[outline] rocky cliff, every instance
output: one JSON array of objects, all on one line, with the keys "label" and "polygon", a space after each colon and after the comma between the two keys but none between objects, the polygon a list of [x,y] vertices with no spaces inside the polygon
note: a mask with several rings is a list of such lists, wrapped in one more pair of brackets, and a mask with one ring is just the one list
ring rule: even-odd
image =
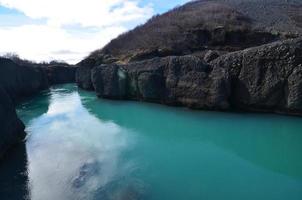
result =
[{"label": "rocky cliff", "polygon": [[92,70],[86,72],[86,79],[82,79],[81,85],[91,85],[99,96],[103,98],[118,99],[129,99],[151,101],[171,105],[180,105],[198,109],[225,110],[235,109],[259,111],[284,112],[294,114],[302,114],[302,38],[297,39],[292,39],[251,48],[223,55],[209,63],[196,56],[189,55],[185,56],[172,56],[161,58],[157,58],[125,64],[105,64],[92,68]]},{"label": "rocky cliff", "polygon": [[76,68],[71,66],[55,66],[31,65],[20,65],[9,59],[4,58],[0,58],[0,123],[1,121],[0,130],[0,158],[10,147],[19,142],[25,137],[24,126],[22,122],[18,118],[15,111],[15,104],[21,99],[26,96],[32,95],[44,89],[48,89],[50,85],[71,82],[75,82],[75,74]]},{"label": "rocky cliff", "polygon": [[[79,86],[85,89],[96,91],[97,95],[103,98],[143,100],[171,105],[178,105],[198,109],[262,111],[302,115],[301,75],[302,55],[302,26],[301,21],[302,3],[298,1],[283,1],[271,0],[267,1],[237,0],[200,0],[191,2],[159,16],[154,17],[145,24],[113,40],[102,49],[94,52],[78,64],[79,67],[76,74],[76,80]],[[274,16],[268,17],[268,13]]]},{"label": "rocky cliff", "polygon": [[39,67],[21,66],[8,59],[0,58],[0,84],[7,92],[15,103],[19,98],[33,94],[41,90],[48,88],[49,85],[47,77],[46,71]]}]

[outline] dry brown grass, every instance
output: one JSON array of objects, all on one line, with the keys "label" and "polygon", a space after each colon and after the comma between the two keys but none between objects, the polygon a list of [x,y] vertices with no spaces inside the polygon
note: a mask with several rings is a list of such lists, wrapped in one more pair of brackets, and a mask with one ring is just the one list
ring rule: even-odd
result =
[{"label": "dry brown grass", "polygon": [[225,27],[226,29],[239,30],[248,29],[250,23],[249,19],[233,9],[227,6],[218,3],[208,2],[194,2],[186,4],[185,6],[175,8],[172,10],[162,15],[158,15],[151,18],[146,24],[136,27],[135,29],[121,35],[117,38],[113,40],[101,50],[92,53],[92,56],[97,56],[97,54],[102,53],[108,54],[116,56],[128,54],[148,49],[164,49],[173,50],[181,48],[185,48],[187,42],[186,40],[186,36],[191,30],[200,29],[212,30],[218,27]]}]

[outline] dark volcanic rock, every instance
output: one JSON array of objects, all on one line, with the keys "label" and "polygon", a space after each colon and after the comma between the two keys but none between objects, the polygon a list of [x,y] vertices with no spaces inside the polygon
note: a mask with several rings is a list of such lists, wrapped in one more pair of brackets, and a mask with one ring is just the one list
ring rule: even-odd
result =
[{"label": "dark volcanic rock", "polygon": [[162,103],[174,105],[182,105],[194,108],[228,109],[229,105],[228,100],[230,89],[229,87],[230,83],[226,69],[220,68],[213,69],[196,56],[181,56],[177,57],[156,58],[140,62],[131,63],[126,65],[102,65],[92,70],[92,81],[98,96],[115,99],[119,98],[142,100]]},{"label": "dark volcanic rock", "polygon": [[13,103],[8,95],[1,85],[0,86],[0,123],[1,121],[0,130],[0,159],[6,151],[14,145],[21,141],[25,136],[24,130],[24,126],[23,124],[17,117]]},{"label": "dark volcanic rock", "polygon": [[181,105],[198,109],[224,110],[233,108],[238,109],[258,111],[283,112],[291,114],[302,114],[302,38],[277,42],[232,53],[221,56],[207,64],[201,58],[194,56],[175,56],[160,58],[156,58],[143,61],[130,63],[122,65],[114,64],[101,65],[92,70],[92,83],[97,93],[100,97],[116,99],[129,99],[149,101],[173,105]]},{"label": "dark volcanic rock", "polygon": [[164,69],[167,64],[167,59],[154,58],[152,59],[140,62],[135,62],[124,66],[127,71],[128,75],[128,97],[132,99],[137,99],[141,100],[154,101],[160,102],[164,96],[165,86]]},{"label": "dark volcanic rock", "polygon": [[225,55],[218,58],[211,63],[214,67],[227,69],[230,75],[232,84],[232,89],[231,102],[234,107],[250,110],[264,110],[282,112],[302,113],[301,104],[302,104],[301,91],[301,78],[302,56],[302,38],[298,39],[277,42]]},{"label": "dark volcanic rock", "polygon": [[43,68],[37,67],[21,66],[8,59],[0,58],[0,84],[7,92],[14,102],[19,98],[22,97],[31,95],[43,89],[48,88],[49,84],[46,72]]},{"label": "dark volcanic rock", "polygon": [[287,89],[288,93],[287,100],[287,107],[292,110],[302,110],[302,67],[301,63],[298,67],[293,70],[292,74],[288,77],[288,81],[287,88],[286,87],[285,90]]},{"label": "dark volcanic rock", "polygon": [[74,83],[76,78],[76,67],[71,66],[55,65],[54,66],[50,66],[46,67],[45,68],[47,72],[48,79],[50,84],[59,84],[70,83]]},{"label": "dark volcanic rock", "polygon": [[76,82],[80,88],[82,88],[88,90],[93,90],[93,87],[91,77],[91,71],[94,66],[95,65],[87,66],[83,65],[85,66],[79,66],[76,71]]},{"label": "dark volcanic rock", "polygon": [[98,96],[106,98],[110,98],[117,99],[124,98],[126,95],[126,87],[127,75],[122,67],[119,66],[115,64],[113,65],[102,65],[93,69],[91,77],[94,88]]}]

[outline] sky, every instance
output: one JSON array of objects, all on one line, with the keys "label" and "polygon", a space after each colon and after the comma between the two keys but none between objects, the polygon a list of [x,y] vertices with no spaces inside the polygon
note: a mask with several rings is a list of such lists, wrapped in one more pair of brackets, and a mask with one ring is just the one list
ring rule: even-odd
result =
[{"label": "sky", "polygon": [[184,4],[190,0],[0,0],[0,55],[7,53],[16,53],[22,58],[37,61],[63,60],[72,64],[77,63],[91,52],[104,46],[112,39],[124,32],[133,28],[138,25],[142,24],[153,15],[162,13],[176,6]]}]

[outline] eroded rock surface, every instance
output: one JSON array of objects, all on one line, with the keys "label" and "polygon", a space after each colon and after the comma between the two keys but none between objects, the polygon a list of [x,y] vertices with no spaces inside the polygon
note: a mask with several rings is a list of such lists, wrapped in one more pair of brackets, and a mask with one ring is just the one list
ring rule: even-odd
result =
[{"label": "eroded rock surface", "polygon": [[211,63],[214,68],[222,68],[227,69],[231,79],[231,83],[232,92],[230,103],[235,107],[250,110],[264,110],[282,112],[302,113],[301,104],[301,77],[302,55],[302,38],[298,39],[277,42],[225,55],[218,58]]},{"label": "eroded rock surface", "polygon": [[155,58],[137,62],[133,62],[126,64],[105,64],[95,67],[91,67],[92,70],[85,69],[92,86],[99,96],[104,98],[119,99],[128,99],[149,101],[171,105],[180,105],[198,109],[225,110],[236,109],[258,111],[280,112],[292,114],[302,114],[302,88],[302,38],[276,42],[231,53],[220,56],[207,64],[202,58],[193,55],[181,56],[170,56],[162,58]]}]

